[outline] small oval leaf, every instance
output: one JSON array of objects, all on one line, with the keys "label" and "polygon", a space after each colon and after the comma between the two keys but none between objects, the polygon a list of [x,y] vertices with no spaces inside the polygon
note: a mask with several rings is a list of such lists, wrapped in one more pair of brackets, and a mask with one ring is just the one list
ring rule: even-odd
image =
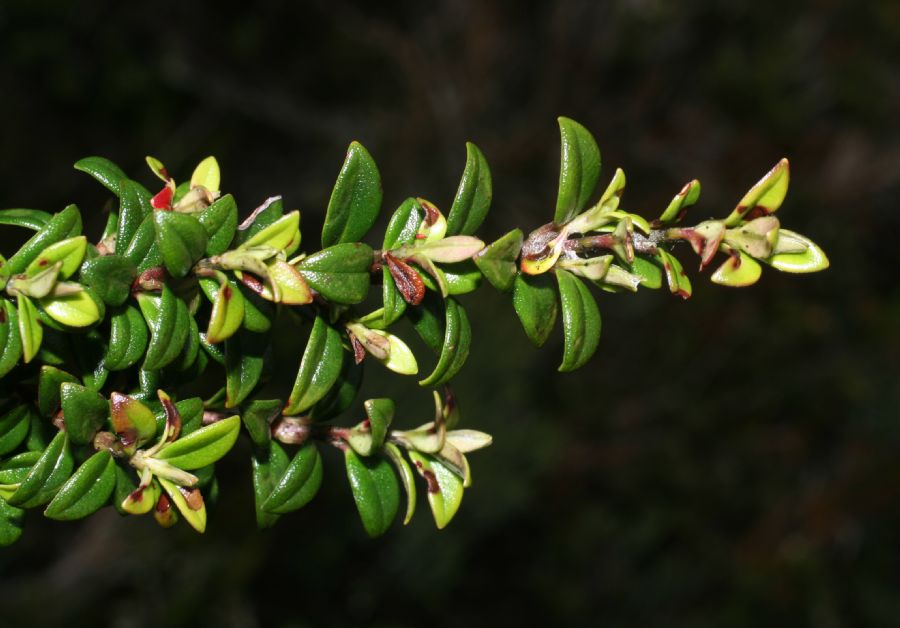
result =
[{"label": "small oval leaf", "polygon": [[329,201],[322,233],[322,247],[330,247],[337,244],[357,242],[366,234],[376,220],[382,200],[381,178],[377,166],[368,151],[360,144],[354,141],[349,146],[345,160],[337,179]]},{"label": "small oval leaf", "polygon": [[57,520],[75,520],[88,516],[107,503],[116,485],[115,461],[107,450],[96,453],[83,463],[74,474],[59,490],[44,512],[46,517]]},{"label": "small oval leaf", "polygon": [[569,272],[558,268],[556,274],[560,292],[564,337],[564,355],[559,371],[564,372],[575,370],[587,362],[596,350],[599,342],[601,329],[601,318],[596,302],[582,281]]},{"label": "small oval leaf", "polygon": [[240,428],[241,421],[239,416],[232,416],[197,430],[167,445],[155,456],[159,459],[164,460],[175,466],[185,470],[199,469],[215,462],[229,451],[236,441]]},{"label": "small oval leaf", "polygon": [[558,225],[565,224],[584,208],[594,192],[599,178],[601,158],[599,149],[595,140],[587,129],[573,120],[561,116],[558,120],[561,138],[561,157],[559,187],[554,222]]}]

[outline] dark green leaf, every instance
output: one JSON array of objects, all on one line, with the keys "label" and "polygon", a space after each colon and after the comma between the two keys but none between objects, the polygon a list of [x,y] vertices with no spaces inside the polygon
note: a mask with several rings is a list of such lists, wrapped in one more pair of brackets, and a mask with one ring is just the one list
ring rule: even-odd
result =
[{"label": "dark green leaf", "polygon": [[397,514],[399,506],[399,486],[397,478],[388,462],[380,457],[361,458],[349,447],[345,452],[346,471],[356,505],[364,527],[368,535],[373,538],[382,535],[387,531]]},{"label": "dark green leaf", "polygon": [[298,509],[307,504],[316,494],[321,486],[323,471],[321,458],[315,443],[309,441],[300,447],[287,467],[280,473],[275,481],[269,495],[262,504],[262,510],[276,514],[284,514]]},{"label": "dark green leaf", "polygon": [[52,417],[60,408],[60,385],[65,382],[72,382],[74,383],[78,381],[74,375],[50,365],[45,365],[41,367],[38,382],[38,410],[41,416],[48,419]]},{"label": "dark green leaf", "polygon": [[80,212],[75,205],[70,205],[56,214],[36,233],[6,262],[5,271],[11,274],[23,273],[31,262],[35,259],[49,246],[61,240],[80,234],[82,224]]},{"label": "dark green leaf", "polygon": [[215,201],[196,216],[206,231],[208,238],[205,252],[209,256],[218,255],[226,251],[234,238],[238,219],[236,202],[231,194],[226,194]]},{"label": "dark green leaf", "polygon": [[115,461],[107,450],[96,453],[83,463],[74,474],[61,488],[47,507],[44,513],[48,518],[59,520],[75,520],[88,516],[107,503],[116,485]]},{"label": "dark green leaf", "polygon": [[282,403],[280,399],[270,399],[268,400],[253,400],[242,408],[241,418],[252,441],[259,447],[266,447],[271,439],[271,424],[274,418],[281,415]]},{"label": "dark green leaf", "polygon": [[128,305],[113,314],[110,319],[110,337],[104,362],[106,368],[113,371],[124,370],[136,364],[143,356],[148,344],[149,334],[147,326],[139,310],[132,305]]},{"label": "dark green leaf", "polygon": [[445,313],[444,336],[439,360],[433,372],[427,377],[419,382],[421,386],[438,386],[450,380],[463,366],[468,356],[471,342],[471,330],[467,315],[463,307],[458,304],[455,299],[449,298],[445,300]]},{"label": "dark green leaf", "polygon": [[513,287],[517,272],[516,261],[523,244],[523,232],[518,228],[511,231],[486,247],[472,259],[491,284],[497,289],[503,291],[510,291]]},{"label": "dark green leaf", "polygon": [[474,144],[466,142],[467,158],[465,168],[453,203],[447,219],[447,235],[471,235],[475,233],[488,213],[492,198],[492,185],[490,169],[484,155]]},{"label": "dark green leaf", "polygon": [[[119,216],[116,232],[116,251],[122,254],[133,240],[146,216],[153,212],[149,200],[143,196],[141,186],[130,179],[121,179],[121,186]],[[131,259],[135,264],[140,260]]]},{"label": "dark green leaf", "polygon": [[95,434],[103,425],[109,415],[109,406],[107,400],[101,395],[78,384],[70,382],[63,382],[60,387],[60,396],[66,430],[72,443],[78,445],[90,444]]},{"label": "dark green leaf", "polygon": [[31,410],[27,404],[22,404],[14,407],[5,413],[0,419],[0,455],[5,455],[15,450],[25,440],[30,428],[30,420]]},{"label": "dark green leaf", "polygon": [[0,210],[0,225],[16,226],[31,229],[37,231],[43,228],[52,217],[50,213],[39,210],[29,209],[18,209],[12,209]]},{"label": "dark green leaf", "polygon": [[528,338],[538,347],[542,346],[552,332],[555,322],[558,310],[556,292],[550,279],[545,274],[533,276],[519,275],[515,278],[513,297],[513,305]]},{"label": "dark green leaf", "polygon": [[382,249],[386,251],[405,245],[411,244],[414,240],[424,216],[424,211],[416,198],[407,198],[392,215],[385,233]]},{"label": "dark green leaf", "polygon": [[341,372],[343,361],[343,352],[340,333],[322,317],[317,316],[301,361],[294,385],[284,411],[288,415],[300,414],[306,411],[325,396],[337,380]]},{"label": "dark green leaf", "polygon": [[226,408],[232,408],[238,406],[253,390],[259,382],[263,371],[265,350],[268,344],[267,337],[245,331],[242,331],[225,341],[225,348],[226,392],[227,390]]},{"label": "dark green leaf", "polygon": [[0,546],[7,546],[12,544],[20,538],[24,521],[24,510],[10,505],[4,500],[0,498]]},{"label": "dark green leaf", "polygon": [[70,450],[66,433],[59,431],[34,465],[13,495],[7,500],[11,505],[24,508],[31,508],[48,503],[72,473],[74,463]]},{"label": "dark green leaf", "polygon": [[564,336],[564,356],[559,371],[564,372],[575,370],[584,364],[594,353],[599,343],[601,328],[601,318],[596,302],[582,281],[571,273],[562,269],[557,269],[556,273],[561,299]]},{"label": "dark green leaf", "polygon": [[134,264],[127,258],[117,255],[108,255],[94,258],[86,261],[82,264],[80,279],[83,284],[93,289],[96,294],[108,305],[115,306],[123,304],[130,294],[132,282],[137,275],[137,270]]},{"label": "dark green leaf", "polygon": [[252,214],[252,220],[248,225],[247,221],[239,225],[236,236],[235,244],[240,245],[247,241],[256,234],[275,222],[283,216],[283,205],[281,196],[269,197],[260,207],[258,207]]},{"label": "dark green leaf", "polygon": [[573,120],[561,116],[558,120],[561,137],[561,157],[559,189],[554,221],[557,225],[565,224],[584,208],[595,190],[600,172],[600,152],[596,142],[590,132],[581,125]]},{"label": "dark green leaf", "polygon": [[159,297],[144,293],[138,294],[138,302],[151,333],[151,337],[143,366],[147,370],[158,370],[176,359],[181,353],[189,334],[191,316],[185,303],[165,284]]},{"label": "dark green leaf", "polygon": [[156,457],[182,469],[188,470],[197,469],[213,463],[226,454],[234,444],[240,430],[240,417],[233,416],[201,428],[188,435],[184,436],[163,448]]},{"label": "dark green leaf", "polygon": [[395,412],[395,404],[390,398],[368,399],[364,405],[367,415],[366,419],[350,430],[346,440],[355,451],[362,456],[371,456],[382,448]]},{"label": "dark green leaf", "polygon": [[382,325],[386,327],[392,324],[402,316],[407,307],[407,303],[396,284],[388,264],[385,264],[382,268],[382,298],[383,302]]},{"label": "dark green leaf", "polygon": [[361,302],[368,293],[370,277],[370,269],[373,262],[373,250],[367,245],[360,243],[347,243],[333,246],[310,256],[300,262],[298,269],[310,286],[318,292],[326,299],[337,303],[352,304]]},{"label": "dark green leaf", "polygon": [[171,275],[176,278],[185,276],[192,267],[203,255],[206,249],[208,237],[204,226],[192,215],[171,211],[155,211],[154,216],[156,235],[156,242],[161,254],[164,264]]},{"label": "dark green leaf", "polygon": [[273,440],[264,451],[256,451],[252,457],[253,477],[253,483],[257,524],[261,528],[269,528],[278,520],[280,516],[263,510],[262,506],[268,498],[277,482],[283,475],[289,463],[289,458],[280,444]]},{"label": "dark green leaf", "polygon": [[433,293],[428,293],[420,306],[408,309],[407,314],[416,331],[426,344],[437,354],[441,351],[445,334],[444,326],[445,312],[445,305],[440,296]]},{"label": "dark green leaf", "polygon": [[97,156],[92,156],[81,159],[74,164],[75,169],[86,173],[90,175],[98,181],[114,194],[119,195],[120,185],[120,181],[126,178],[125,173],[113,162],[105,158]]},{"label": "dark green leaf", "polygon": [[133,263],[137,268],[139,272],[158,265],[162,264],[162,257],[156,242],[156,236],[154,216],[155,212],[150,212],[144,218],[138,227],[130,241],[126,243],[117,243],[116,250],[124,257]]},{"label": "dark green leaf", "polygon": [[341,374],[337,381],[325,396],[311,409],[310,416],[313,421],[323,421],[335,417],[349,408],[356,396],[361,385],[364,369],[355,363],[352,353],[344,351],[343,356],[343,364]]},{"label": "dark green leaf", "polygon": [[346,158],[336,181],[328,206],[322,233],[322,247],[330,247],[337,244],[355,242],[361,239],[370,229],[377,217],[382,199],[381,179],[378,169],[373,159],[363,146],[357,142],[352,142],[349,147]]},{"label": "dark green leaf", "polygon": [[22,345],[18,327],[18,312],[15,306],[3,298],[0,302],[0,377],[5,376],[18,362],[22,354]]}]

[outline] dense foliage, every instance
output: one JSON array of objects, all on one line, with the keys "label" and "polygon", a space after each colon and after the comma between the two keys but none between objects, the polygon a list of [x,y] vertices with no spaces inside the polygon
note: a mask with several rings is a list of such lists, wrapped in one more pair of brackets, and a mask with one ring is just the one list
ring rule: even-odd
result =
[{"label": "dense foliage", "polygon": [[[383,534],[396,518],[405,493],[405,523],[414,515],[419,474],[437,527],[442,528],[455,516],[472,475],[466,455],[492,443],[489,434],[459,427],[460,412],[448,384],[464,365],[472,342],[471,323],[459,297],[487,282],[509,294],[528,339],[542,346],[561,315],[565,342],[560,371],[576,370],[592,357],[600,340],[601,316],[590,285],[611,293],[666,286],[671,293],[690,298],[692,285],[673,249],[682,240],[700,257],[700,271],[724,255],[710,279],[725,286],[748,286],[760,279],[762,263],[786,272],[815,272],[829,266],[824,253],[806,237],[781,227],[775,215],[787,193],[790,169],[783,159],[745,194],[728,216],[684,227],[683,220],[700,195],[700,182],[691,180],[653,220],[620,207],[626,177],[620,168],[595,203],[601,154],[592,135],[574,120],[559,118],[562,160],[554,219],[526,236],[517,228],[488,245],[475,236],[493,200],[491,174],[483,153],[470,143],[460,184],[446,216],[429,200],[409,197],[393,212],[378,250],[363,242],[379,215],[382,202],[381,176],[373,159],[359,143],[351,143],[329,200],[319,252],[301,253],[300,211],[286,211],[280,196],[269,198],[241,221],[235,199],[221,191],[219,165],[211,156],[197,166],[190,179],[179,184],[157,158],[146,161],[163,186],[154,194],[105,158],[89,157],[74,165],[102,183],[118,200],[96,244],[83,234],[80,210],[73,204],[55,214],[29,209],[0,210],[0,223],[36,231],[0,268],[5,293],[0,305],[0,371],[4,408],[0,426],[0,541],[8,545],[20,536],[24,509],[42,507],[51,519],[80,519],[110,503],[123,514],[150,514],[165,528],[183,518],[200,533],[206,528],[207,506],[219,493],[214,464],[232,448],[241,431],[250,439],[257,522],[264,527],[311,501],[323,483],[322,445],[331,445],[342,453],[350,486],[365,530],[371,537]],[[435,415],[417,427],[394,429],[395,404],[387,397],[364,401],[365,418],[348,426],[333,422],[353,408],[366,362],[374,361],[401,375],[419,374],[419,360],[393,329],[404,318],[438,357],[432,371],[418,382],[434,394]],[[272,370],[271,351],[285,328],[308,335],[292,389],[275,398],[259,395]],[[201,397],[183,393],[210,372],[219,385]]]}]

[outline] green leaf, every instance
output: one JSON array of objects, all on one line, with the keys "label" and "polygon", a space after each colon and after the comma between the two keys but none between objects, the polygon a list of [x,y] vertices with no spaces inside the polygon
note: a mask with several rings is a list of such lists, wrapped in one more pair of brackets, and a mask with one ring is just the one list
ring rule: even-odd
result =
[{"label": "green leaf", "polygon": [[193,172],[190,182],[190,188],[201,186],[211,192],[218,192],[220,187],[220,177],[221,179],[219,164],[214,156],[208,156],[199,163]]},{"label": "green leaf", "polygon": [[427,294],[420,306],[409,309],[407,313],[416,331],[429,348],[436,353],[440,353],[445,335],[444,325],[445,313],[445,305],[443,299],[433,294]]},{"label": "green leaf", "polygon": [[12,544],[20,538],[24,521],[24,510],[10,505],[4,500],[0,498],[0,546],[7,546]]},{"label": "green leaf", "polygon": [[301,239],[299,227],[300,218],[299,211],[294,211],[285,215],[270,225],[255,234],[240,245],[238,250],[245,250],[252,247],[270,247],[279,251],[283,251],[286,256],[290,255],[299,247]]},{"label": "green leaf", "polygon": [[[399,319],[407,309],[407,303],[404,297],[398,288],[390,268],[390,261],[382,267],[382,296],[383,306],[382,319],[384,327],[391,325]],[[416,287],[415,283],[410,285]]]},{"label": "green leaf", "polygon": [[78,382],[77,378],[72,374],[49,365],[42,365],[38,381],[38,410],[41,416],[48,419],[52,417],[60,408],[60,387],[63,382]]},{"label": "green leaf", "polygon": [[303,305],[311,303],[313,299],[312,291],[304,278],[294,266],[285,261],[278,259],[267,263],[269,277],[276,286],[278,291],[276,300],[267,285],[261,296],[282,303],[290,305]]},{"label": "green leaf", "polygon": [[135,398],[113,391],[109,400],[111,423],[113,429],[128,452],[132,452],[138,447],[152,439],[156,435],[157,425],[153,411]]},{"label": "green leaf", "polygon": [[15,367],[22,355],[22,346],[21,337],[19,332],[18,311],[15,305],[5,299],[0,299],[0,377],[4,376]]},{"label": "green leaf", "polygon": [[271,527],[280,516],[263,510],[262,506],[271,493],[276,483],[282,476],[289,463],[289,458],[279,443],[273,440],[269,442],[264,451],[255,451],[252,457],[253,484],[257,525],[260,529]]},{"label": "green leaf", "polygon": [[145,370],[157,370],[169,364],[180,355],[190,332],[190,314],[185,303],[170,289],[168,285],[164,285],[160,296],[154,296],[147,293],[139,293],[137,297],[139,305],[151,333],[151,337],[143,365]]},{"label": "green leaf", "polygon": [[410,244],[415,241],[415,237],[422,222],[424,211],[417,199],[408,197],[392,215],[385,233],[382,250],[388,251],[401,246]]},{"label": "green leaf", "polygon": [[197,218],[206,231],[208,238],[206,248],[206,255],[211,256],[218,255],[226,251],[234,238],[236,232],[238,217],[236,202],[231,194],[226,194],[214,202],[197,214]]},{"label": "green leaf", "polygon": [[[201,534],[205,531],[207,516],[205,504],[200,494],[199,489],[189,489],[181,487],[162,477],[158,477],[157,479],[162,487],[167,493],[178,510],[178,511],[193,528]],[[199,501],[199,505],[195,507],[188,502],[187,495],[193,494],[196,496],[191,501]]]},{"label": "green leaf", "polygon": [[368,535],[373,538],[382,535],[387,531],[397,514],[399,506],[399,488],[398,481],[390,465],[385,459],[378,457],[361,458],[352,449],[348,448],[344,452],[347,475],[357,508],[364,527]]},{"label": "green leaf", "polygon": [[59,271],[59,278],[68,279],[80,266],[87,250],[87,238],[83,235],[62,240],[45,248],[28,266],[25,271],[29,276],[33,276],[59,262],[61,263]]},{"label": "green leaf", "polygon": [[269,197],[261,206],[255,209],[249,218],[239,225],[236,234],[236,244],[240,245],[279,219],[283,214],[283,205],[281,196]]},{"label": "green leaf", "polygon": [[734,287],[743,287],[751,285],[757,282],[761,275],[761,266],[757,261],[742,251],[735,251],[711,276],[711,281],[716,284]]},{"label": "green leaf", "polygon": [[774,213],[781,205],[786,195],[790,177],[788,160],[784,157],[746,193],[732,212],[725,220],[725,226],[732,227],[737,225],[745,218],[754,218]]},{"label": "green leaf", "polygon": [[7,500],[11,505],[28,509],[44,504],[50,501],[59,489],[71,475],[74,464],[70,450],[66,433],[60,430],[55,436],[36,462],[18,488]]},{"label": "green leaf", "polygon": [[457,192],[447,219],[447,233],[452,236],[457,234],[470,235],[475,233],[487,215],[492,199],[492,183],[490,170],[486,159],[477,146],[472,143],[466,142],[467,158],[466,163]]},{"label": "green leaf", "polygon": [[[139,515],[148,513],[157,505],[161,492],[158,482],[152,481],[148,484],[135,487],[128,476],[117,472],[116,503],[121,514]],[[128,488],[132,489],[125,493]]]},{"label": "green leaf", "polygon": [[39,301],[42,308],[53,320],[70,327],[87,327],[101,320],[104,313],[101,302],[97,299],[87,289],[82,289],[74,293],[61,296],[46,296]]},{"label": "green leaf", "polygon": [[370,278],[370,268],[373,262],[373,250],[367,245],[360,243],[348,243],[332,246],[310,256],[300,262],[298,269],[309,285],[329,301],[346,304],[355,304],[364,300],[368,293]]},{"label": "green leaf", "polygon": [[110,336],[104,361],[106,368],[112,371],[124,370],[136,364],[143,356],[149,340],[149,332],[146,324],[139,310],[130,304],[116,312],[110,317]]},{"label": "green leaf", "polygon": [[260,507],[265,511],[276,514],[285,514],[303,507],[315,496],[321,485],[323,473],[321,458],[315,443],[307,442],[299,448],[291,461],[275,480],[270,493]]},{"label": "green leaf", "polygon": [[167,445],[158,453],[156,457],[184,470],[198,469],[215,462],[227,453],[235,443],[240,430],[241,421],[239,416],[233,416],[206,426]]},{"label": "green leaf", "polygon": [[43,452],[40,450],[22,452],[12,457],[0,464],[0,484],[7,485],[0,491],[0,495],[4,500],[10,496],[27,476],[31,470],[40,458]]},{"label": "green leaf", "polygon": [[361,384],[364,370],[361,365],[356,364],[351,352],[343,352],[343,365],[340,377],[325,396],[310,410],[310,417],[314,422],[327,420],[336,416],[348,409],[356,397]]},{"label": "green leaf", "polygon": [[75,205],[70,205],[56,214],[36,233],[6,262],[5,271],[11,275],[25,272],[26,268],[48,247],[64,239],[80,234],[82,224],[80,212]]},{"label": "green leaf", "polygon": [[350,430],[346,439],[349,445],[361,456],[371,456],[382,448],[395,412],[395,403],[389,398],[366,400],[364,406],[368,418]]},{"label": "green leaf", "polygon": [[558,308],[556,294],[551,280],[545,275],[527,276],[519,273],[514,282],[513,303],[516,312],[528,338],[538,347],[544,344],[552,331],[556,320]]},{"label": "green leaf", "polygon": [[156,242],[156,232],[154,215],[158,212],[152,211],[145,216],[139,225],[130,241],[125,244],[117,243],[116,250],[135,265],[139,272],[161,264],[162,260],[161,254]]},{"label": "green leaf", "polygon": [[382,192],[380,175],[374,160],[362,145],[354,141],[349,146],[346,158],[337,179],[329,201],[322,233],[322,247],[329,247],[343,243],[351,243],[359,241],[368,231],[376,220],[382,200]]},{"label": "green leaf", "polygon": [[52,217],[52,214],[44,211],[31,209],[17,209],[12,209],[0,210],[0,225],[14,226],[26,228],[38,231],[42,229]]},{"label": "green leaf", "polygon": [[97,156],[82,158],[73,165],[75,169],[86,173],[90,175],[98,181],[114,194],[118,196],[120,188],[120,182],[127,178],[124,172],[113,162],[105,158]]},{"label": "green leaf", "polygon": [[384,451],[389,459],[394,465],[400,478],[403,487],[407,496],[407,507],[403,522],[406,526],[411,520],[415,511],[417,494],[414,479],[413,473],[409,464],[403,456],[399,448],[391,442],[385,444]]},{"label": "green leaf", "polygon": [[[121,179],[119,215],[116,233],[116,251],[123,254],[133,240],[146,216],[150,215],[152,211],[148,198],[144,195],[140,185],[129,179]],[[130,259],[135,264],[140,260]]]},{"label": "green leaf", "polygon": [[137,270],[134,264],[127,258],[117,255],[107,255],[93,258],[83,263],[81,267],[80,279],[83,284],[93,290],[107,305],[116,306],[122,305],[130,295],[132,282],[137,275]]},{"label": "green leaf", "polygon": [[219,343],[234,335],[240,328],[244,318],[245,300],[241,292],[233,288],[226,278],[221,285],[215,297],[206,334],[206,340],[211,343]]},{"label": "green leaf", "polygon": [[452,520],[460,506],[464,491],[462,479],[439,460],[433,456],[415,451],[409,451],[409,456],[421,476],[425,479],[427,487],[427,495],[433,516],[438,529],[443,529]]},{"label": "green leaf", "polygon": [[[803,273],[816,272],[827,269],[830,263],[822,249],[809,239],[802,235],[785,229],[780,229],[778,243],[775,254],[763,261],[781,271],[793,273]],[[778,252],[780,248],[783,252]]]},{"label": "green leaf", "polygon": [[596,142],[590,132],[577,122],[564,117],[558,118],[561,137],[561,158],[559,188],[554,221],[558,226],[568,222],[580,211],[584,208],[595,190],[600,172],[600,152]]},{"label": "green leaf", "polygon": [[283,405],[280,399],[258,400],[251,401],[243,407],[240,415],[248,434],[253,442],[259,447],[265,448],[271,440],[271,424],[274,418],[280,416]]},{"label": "green leaf", "polygon": [[460,236],[452,236],[419,245],[412,248],[406,247],[398,250],[398,256],[404,256],[405,253],[414,254],[418,257],[423,256],[436,263],[455,263],[470,259],[484,248],[484,242],[475,237],[458,235]]},{"label": "green leaf", "polygon": [[72,443],[78,445],[85,445],[91,443],[97,431],[102,427],[110,413],[108,402],[103,396],[76,383],[64,382],[60,386],[60,396],[66,430]]},{"label": "green leaf", "polygon": [[233,408],[242,403],[258,384],[263,371],[265,352],[268,342],[267,337],[245,331],[241,331],[225,341],[226,399],[225,408]]},{"label": "green leaf", "polygon": [[559,369],[561,373],[574,370],[586,363],[596,350],[599,342],[601,329],[601,318],[596,302],[582,281],[566,270],[556,269],[556,275],[560,292],[564,337],[564,354],[562,363]]},{"label": "green leaf", "polygon": [[43,328],[39,319],[37,311],[31,299],[19,293],[17,296],[19,332],[23,351],[23,361],[27,364],[32,360],[39,350],[43,336]]},{"label": "green leaf", "polygon": [[418,383],[423,386],[438,386],[450,380],[463,366],[468,356],[471,342],[471,329],[465,310],[455,299],[449,298],[445,300],[445,315],[444,336],[439,360],[432,373]]},{"label": "green leaf", "polygon": [[684,271],[680,261],[665,249],[659,248],[657,254],[663,266],[669,287],[671,292],[680,296],[685,299],[690,297],[692,293],[692,286],[690,280]]},{"label": "green leaf", "polygon": [[655,262],[653,258],[640,255],[636,255],[631,264],[623,264],[626,270],[630,273],[640,277],[640,281],[643,286],[650,289],[659,289],[662,285],[663,272],[659,265]]},{"label": "green leaf", "polygon": [[15,450],[24,440],[28,434],[30,427],[31,411],[28,405],[22,404],[12,408],[3,415],[0,419],[0,455],[5,455]]},{"label": "green leaf", "polygon": [[57,520],[75,520],[88,516],[107,503],[116,485],[115,461],[107,450],[96,453],[83,463],[69,480],[61,487],[44,512],[46,517]]},{"label": "green leaf", "polygon": [[678,221],[687,208],[695,204],[699,199],[701,191],[701,186],[699,181],[695,179],[686,184],[673,198],[657,221],[662,224],[667,224]]},{"label": "green leaf", "polygon": [[284,411],[288,416],[305,412],[326,395],[341,374],[344,352],[342,347],[340,333],[326,322],[321,316],[317,316],[303,355],[294,384]]},{"label": "green leaf", "polygon": [[161,254],[164,264],[171,275],[176,278],[185,276],[205,252],[208,239],[206,231],[202,224],[192,215],[171,211],[155,211],[154,216],[154,221],[156,232],[156,242]]},{"label": "green leaf", "polygon": [[483,274],[496,289],[506,292],[513,288],[517,272],[516,261],[521,250],[523,241],[523,232],[518,228],[511,231],[486,247],[472,259]]}]

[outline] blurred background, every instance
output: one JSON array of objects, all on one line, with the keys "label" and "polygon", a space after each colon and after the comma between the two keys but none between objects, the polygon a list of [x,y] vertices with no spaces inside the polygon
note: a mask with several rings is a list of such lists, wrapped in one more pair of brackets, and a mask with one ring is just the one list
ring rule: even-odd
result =
[{"label": "blurred background", "polygon": [[[0,552],[1,626],[520,626],[900,626],[900,288],[896,239],[900,234],[900,5],[894,0],[664,2],[660,0],[348,3],[259,0],[227,11],[216,3],[47,2],[31,0],[0,3],[0,206],[55,210],[77,201],[98,236],[108,193],[70,165],[83,155],[104,154],[149,184],[143,156],[152,153],[184,179],[202,156],[217,155],[224,183],[246,213],[273,193],[303,211],[304,249],[316,249],[325,205],[349,140],[361,140],[382,168],[386,216],[404,197],[420,194],[448,210],[464,163],[466,139],[478,143],[492,165],[495,203],[481,234],[492,240],[516,225],[528,231],[552,217],[558,174],[557,114],[576,118],[595,133],[604,157],[603,185],[617,165],[629,175],[624,207],[654,217],[687,180],[700,178],[704,194],[690,218],[725,217],[746,189],[783,156],[791,158],[792,186],[779,216],[787,227],[808,235],[826,250],[833,268],[815,276],[786,276],[768,269],[753,289],[729,290],[697,277],[694,297],[686,303],[663,292],[599,296],[605,333],[598,354],[576,374],[559,375],[561,332],[539,350],[529,346],[507,298],[486,287],[465,299],[476,336],[472,356],[455,384],[466,425],[494,433],[495,446],[471,457],[475,481],[451,527],[438,534],[423,503],[412,524],[371,542],[362,532],[338,456],[330,456],[323,491],[311,505],[262,533],[254,527],[249,463],[245,444],[220,465],[225,489],[203,538],[182,525],[165,532],[147,518],[122,519],[108,508],[81,525],[50,522],[31,512],[21,542]],[[395,395],[401,426],[428,419],[430,398],[414,384],[368,370],[363,396]]]}]

